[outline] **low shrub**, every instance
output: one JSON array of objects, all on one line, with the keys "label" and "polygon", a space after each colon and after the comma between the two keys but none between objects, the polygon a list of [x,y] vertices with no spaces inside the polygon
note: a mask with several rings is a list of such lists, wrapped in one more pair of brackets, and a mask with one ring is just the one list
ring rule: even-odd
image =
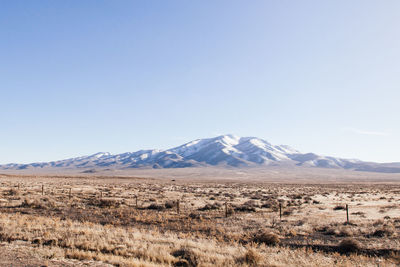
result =
[{"label": "low shrub", "polygon": [[152,210],[156,210],[161,211],[165,209],[165,206],[164,205],[160,205],[155,203],[150,204],[147,208],[147,209]]},{"label": "low shrub", "polygon": [[393,235],[394,233],[394,229],[386,227],[384,228],[378,229],[373,232],[372,235],[372,236],[377,237],[389,237]]},{"label": "low shrub", "polygon": [[220,209],[221,205],[221,204],[216,202],[212,204],[207,204],[204,206],[198,209],[200,211],[212,210],[216,210]]},{"label": "low shrub", "polygon": [[236,211],[243,212],[256,212],[256,208],[252,205],[250,204],[246,204],[245,202],[245,204],[238,206],[234,207],[235,212]]},{"label": "low shrub", "polygon": [[167,209],[171,209],[175,207],[176,206],[176,202],[172,201],[167,201],[166,203],[165,201],[164,207]]},{"label": "low shrub", "polygon": [[334,207],[333,210],[345,210],[345,206],[338,205]]},{"label": "low shrub", "polygon": [[361,245],[360,244],[357,240],[350,238],[346,238],[339,243],[338,247],[340,252],[345,253],[351,253],[359,251],[361,249]]},{"label": "low shrub", "polygon": [[259,243],[263,243],[267,245],[274,246],[280,243],[280,239],[278,235],[272,232],[268,232],[264,231],[254,236],[253,241]]},{"label": "low shrub", "polygon": [[192,219],[201,219],[201,215],[197,213],[192,212],[192,213],[189,214],[189,217]]},{"label": "low shrub", "polygon": [[183,248],[172,252],[171,255],[179,259],[175,264],[175,266],[182,266],[195,267],[199,265],[199,256],[192,250],[187,248]]}]

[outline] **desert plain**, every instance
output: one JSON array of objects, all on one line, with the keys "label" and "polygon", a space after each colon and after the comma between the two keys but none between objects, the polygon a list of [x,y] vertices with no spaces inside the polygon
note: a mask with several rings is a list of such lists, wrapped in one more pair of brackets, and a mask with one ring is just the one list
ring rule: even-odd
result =
[{"label": "desert plain", "polygon": [[112,171],[108,170],[84,173],[70,170],[3,172],[0,176],[0,247],[1,266],[398,266],[400,262],[400,175],[312,168],[296,169],[271,168],[267,169],[186,168],[182,169],[145,169]]}]

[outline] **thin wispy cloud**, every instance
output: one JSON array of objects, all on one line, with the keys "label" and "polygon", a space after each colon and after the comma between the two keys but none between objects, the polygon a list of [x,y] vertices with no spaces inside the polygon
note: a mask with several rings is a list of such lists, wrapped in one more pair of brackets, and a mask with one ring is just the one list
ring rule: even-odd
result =
[{"label": "thin wispy cloud", "polygon": [[362,135],[379,136],[389,136],[390,134],[386,132],[380,131],[373,131],[360,129],[345,127],[347,128],[343,128],[344,131],[353,133]]}]

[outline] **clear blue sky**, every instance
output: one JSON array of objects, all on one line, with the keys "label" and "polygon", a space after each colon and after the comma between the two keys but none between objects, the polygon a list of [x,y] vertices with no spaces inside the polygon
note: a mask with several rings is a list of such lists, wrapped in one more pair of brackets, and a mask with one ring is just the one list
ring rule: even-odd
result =
[{"label": "clear blue sky", "polygon": [[266,1],[213,1],[154,1],[14,1],[0,2],[0,84],[1,92],[0,163],[48,161],[106,151],[116,153],[151,148],[168,148],[195,139],[230,133],[242,136],[256,136],[277,144],[286,144],[305,152],[383,162],[400,161],[400,0]]}]

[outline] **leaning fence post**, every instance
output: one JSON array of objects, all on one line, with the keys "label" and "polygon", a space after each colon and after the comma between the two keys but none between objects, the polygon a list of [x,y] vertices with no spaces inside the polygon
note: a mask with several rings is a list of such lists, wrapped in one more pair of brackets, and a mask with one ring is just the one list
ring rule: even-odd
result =
[{"label": "leaning fence post", "polygon": [[346,210],[347,220],[347,224],[349,224],[349,215],[348,204],[346,204]]}]

